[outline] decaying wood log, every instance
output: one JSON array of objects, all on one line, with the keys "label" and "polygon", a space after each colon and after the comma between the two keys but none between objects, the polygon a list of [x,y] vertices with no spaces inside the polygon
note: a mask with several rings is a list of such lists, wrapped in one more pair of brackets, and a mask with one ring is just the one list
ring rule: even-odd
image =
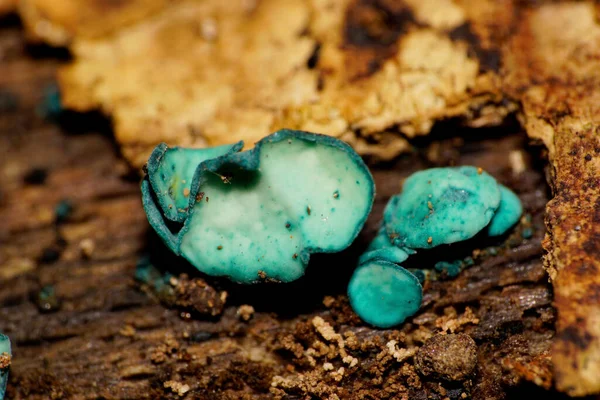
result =
[{"label": "decaying wood log", "polygon": [[[11,61],[1,66],[0,83],[19,95],[19,105],[0,113],[3,149],[12,149],[3,157],[0,265],[1,328],[17,340],[10,391],[16,398],[55,396],[253,398],[270,396],[344,398],[356,393],[373,397],[502,398],[510,387],[523,380],[576,395],[599,392],[600,346],[597,291],[598,245],[598,94],[600,34],[596,10],[592,2],[460,1],[244,1],[225,10],[216,2],[115,2],[106,24],[95,25],[80,5],[96,1],[72,0],[54,15],[53,1],[21,0],[25,25],[30,33],[42,21],[61,34],[40,37],[54,44],[68,44],[75,58],[59,72],[65,103],[78,110],[100,109],[112,116],[116,137],[125,158],[139,167],[157,141],[188,145],[216,144],[244,138],[250,142],[281,126],[315,130],[344,138],[364,154],[386,159],[414,148],[406,138],[428,133],[436,120],[455,116],[472,128],[503,124],[516,109],[527,133],[547,145],[554,198],[547,207],[546,265],[554,286],[554,300],[540,264],[543,208],[548,199],[540,170],[529,163],[522,137],[488,138],[493,130],[461,130],[456,134],[478,136],[482,142],[445,140],[434,134],[427,147],[375,171],[379,191],[376,210],[357,248],[372,234],[386,198],[398,190],[399,180],[417,167],[462,163],[482,166],[519,191],[531,216],[504,245],[480,252],[475,265],[453,281],[434,282],[426,289],[425,308],[400,331],[377,331],[363,326],[349,310],[343,292],[356,250],[339,259],[324,258],[303,281],[290,287],[255,290],[204,278],[164,253],[148,230],[138,202],[137,183],[123,180],[128,168],[116,158],[107,139],[95,135],[67,136],[57,127],[32,116],[47,76],[55,71],[54,61],[31,61],[14,49],[22,43],[14,30],[0,40]],[[415,369],[413,359],[427,338],[440,332],[468,333],[477,343],[478,364],[473,378],[453,383]],[[135,265],[148,252],[154,265],[187,273],[177,276],[167,297],[133,281]],[[54,208],[65,198],[73,204],[73,212],[57,225]],[[221,317],[207,317],[221,312],[206,302],[225,292],[229,295]],[[72,117],[62,121],[72,128],[89,119]],[[289,308],[295,298],[306,299],[303,307]],[[519,233],[532,228],[535,235],[526,240]],[[558,310],[556,339],[554,335],[554,301]],[[208,297],[189,291],[209,287]],[[31,169],[37,158],[44,173]]]},{"label": "decaying wood log", "polygon": [[[0,329],[10,335],[15,348],[8,394],[13,399],[78,398],[305,398],[351,398],[356,394],[374,398],[406,398],[445,397],[502,398],[511,387],[524,381],[550,389],[552,378],[548,352],[553,334],[554,311],[551,305],[551,291],[540,260],[546,187],[540,170],[533,167],[521,133],[478,141],[453,138],[446,131],[433,142],[422,142],[414,153],[389,166],[373,167],[379,192],[373,215],[358,244],[341,256],[316,259],[305,278],[293,285],[246,287],[203,277],[167,251],[150,231],[140,205],[137,179],[118,157],[108,135],[95,133],[107,123],[95,115],[62,114],[57,125],[37,114],[47,84],[51,83],[56,64],[52,59],[32,59],[22,52],[18,30],[4,30],[1,45],[7,55],[0,76],[4,105],[0,117],[2,149],[0,226]],[[473,265],[457,279],[434,282],[427,288],[424,309],[400,330],[377,330],[364,326],[350,310],[343,293],[357,253],[374,232],[387,198],[398,190],[402,178],[420,167],[458,163],[481,165],[519,193],[532,220],[524,220],[512,236],[498,243],[478,243]],[[441,332],[469,334],[477,344],[477,364],[473,374],[451,383],[436,375],[423,376],[414,366],[414,357],[432,357],[419,347],[429,338]],[[185,292],[184,301],[171,303],[160,293],[134,280],[136,265],[144,261],[174,274],[171,293]],[[209,296],[193,296],[194,287],[228,293],[224,309]],[[460,364],[459,353],[447,353],[443,362]],[[471,254],[471,249],[454,248],[452,255]],[[475,136],[476,131],[462,132],[462,136]]]}]

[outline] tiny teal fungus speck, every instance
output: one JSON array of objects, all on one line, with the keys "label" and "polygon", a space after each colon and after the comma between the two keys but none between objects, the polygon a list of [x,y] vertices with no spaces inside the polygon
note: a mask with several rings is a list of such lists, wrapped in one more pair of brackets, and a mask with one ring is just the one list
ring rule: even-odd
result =
[{"label": "tiny teal fungus speck", "polygon": [[[293,281],[303,275],[311,253],[339,252],[349,246],[359,233],[371,209],[374,195],[374,184],[370,172],[358,154],[347,144],[331,137],[292,130],[281,130],[259,141],[253,149],[241,153],[242,143],[219,148],[211,157],[198,153],[182,152],[170,154],[167,145],[159,145],[148,162],[148,175],[142,183],[143,204],[150,223],[170,249],[188,260],[201,271],[210,275],[225,276],[237,282],[250,283],[258,280],[259,272],[274,280],[286,282]],[[169,220],[179,222],[174,230]],[[353,196],[339,196],[342,192],[353,193]],[[189,189],[189,194],[183,197],[183,189]],[[180,186],[184,179],[186,187]]]},{"label": "tiny teal fungus speck", "polygon": [[9,337],[5,335],[0,333],[0,400],[4,399],[5,394],[8,381],[9,373],[11,362],[12,354],[11,347],[11,343]]}]

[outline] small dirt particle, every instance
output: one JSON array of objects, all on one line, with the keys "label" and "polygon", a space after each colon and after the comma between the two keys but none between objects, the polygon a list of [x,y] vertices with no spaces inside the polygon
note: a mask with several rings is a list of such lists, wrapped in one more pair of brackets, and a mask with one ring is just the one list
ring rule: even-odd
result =
[{"label": "small dirt particle", "polygon": [[3,369],[9,367],[11,363],[11,355],[5,352],[0,354],[0,369]]},{"label": "small dirt particle", "polygon": [[325,307],[329,308],[333,306],[335,302],[335,298],[331,296],[325,296],[323,300],[323,305],[324,303]]},{"label": "small dirt particle", "polygon": [[180,382],[175,381],[172,380],[164,382],[164,387],[170,389],[175,393],[176,393],[180,396],[184,396],[190,389],[189,385],[180,383],[182,382]]},{"label": "small dirt particle", "polygon": [[128,324],[129,325],[125,325],[119,332],[120,335],[127,337],[133,337],[136,333],[136,329],[132,326]]},{"label": "small dirt particle", "polygon": [[241,305],[238,309],[236,313],[237,317],[244,321],[248,321],[251,319],[255,312],[254,308],[250,305]]},{"label": "small dirt particle", "polygon": [[95,244],[94,240],[90,238],[86,238],[81,241],[79,245],[81,252],[84,257],[90,259],[95,249]]},{"label": "small dirt particle", "polygon": [[466,379],[473,371],[477,362],[477,346],[471,337],[465,334],[448,334],[446,335],[438,334],[427,340],[423,346],[418,350],[415,361],[415,366],[420,373],[425,376],[438,377],[445,380],[454,381],[460,381]]}]

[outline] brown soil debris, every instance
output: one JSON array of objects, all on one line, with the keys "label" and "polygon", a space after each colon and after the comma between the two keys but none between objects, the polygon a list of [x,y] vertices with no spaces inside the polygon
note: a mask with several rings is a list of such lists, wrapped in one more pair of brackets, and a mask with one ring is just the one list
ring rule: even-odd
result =
[{"label": "brown soil debris", "polygon": [[186,384],[181,384],[183,383],[171,380],[165,382],[164,385],[165,388],[168,388],[179,395],[179,396],[183,396],[190,390],[190,386]]},{"label": "brown soil debris", "polygon": [[174,304],[179,307],[186,309],[199,314],[214,316],[220,315],[223,311],[227,298],[227,291],[217,291],[204,280],[200,278],[196,278],[190,279],[186,274],[182,274],[180,277],[174,280],[174,287],[175,297]]},{"label": "brown soil debris", "polygon": [[0,369],[2,369],[10,367],[11,363],[11,358],[13,357],[7,353],[1,353],[0,356]]},{"label": "brown soil debris", "polygon": [[238,309],[236,313],[240,319],[244,321],[248,321],[251,319],[255,312],[254,308],[250,305],[243,305],[238,308]]},{"label": "brown soil debris", "polygon": [[476,317],[471,308],[466,307],[465,311],[462,315],[458,316],[455,308],[449,307],[444,310],[444,316],[443,316],[435,320],[436,327],[440,329],[443,333],[453,333],[464,325],[471,324],[475,325],[479,323],[479,319]]},{"label": "brown soil debris", "polygon": [[470,336],[463,334],[438,334],[427,340],[417,353],[415,360],[415,365],[418,371],[423,375],[428,377],[432,376],[451,381],[460,381],[465,379],[470,376],[473,372],[477,362],[477,346]]}]

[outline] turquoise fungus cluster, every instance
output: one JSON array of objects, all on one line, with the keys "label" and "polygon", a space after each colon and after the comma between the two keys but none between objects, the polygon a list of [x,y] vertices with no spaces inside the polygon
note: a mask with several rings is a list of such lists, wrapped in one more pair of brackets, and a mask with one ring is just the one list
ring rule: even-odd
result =
[{"label": "turquoise fungus cluster", "polygon": [[[385,328],[399,324],[419,310],[422,298],[422,283],[430,270],[408,270],[399,265],[417,252],[470,239],[484,230],[488,236],[499,236],[508,231],[519,219],[523,210],[519,198],[507,188],[501,185],[491,176],[479,168],[467,166],[423,170],[413,174],[404,183],[402,192],[392,197],[386,207],[380,231],[362,256],[349,284],[348,295],[354,311],[365,321],[375,326]],[[460,270],[460,263],[441,261],[432,266],[438,272],[444,272],[449,276],[456,276]]]},{"label": "turquoise fungus cluster", "polygon": [[[243,143],[203,149],[189,149],[159,145],[150,156],[142,186],[142,201],[150,224],[171,251],[187,260],[203,273],[214,276],[224,276],[238,283],[253,283],[261,281],[292,282],[303,275],[312,253],[337,253],[348,247],[360,232],[372,208],[376,187],[370,172],[361,158],[350,146],[332,137],[292,130],[281,130],[262,139],[251,149],[243,151]],[[379,232],[359,261],[348,287],[348,295],[354,311],[366,322],[378,327],[389,327],[399,324],[418,310],[421,304],[423,282],[432,271],[455,277],[460,271],[462,263],[441,261],[427,269],[406,269],[400,265],[417,252],[469,239],[483,231],[490,236],[502,235],[518,221],[522,212],[521,202],[515,194],[479,168],[464,166],[429,169],[415,173],[405,181],[402,192],[389,200]]]}]

